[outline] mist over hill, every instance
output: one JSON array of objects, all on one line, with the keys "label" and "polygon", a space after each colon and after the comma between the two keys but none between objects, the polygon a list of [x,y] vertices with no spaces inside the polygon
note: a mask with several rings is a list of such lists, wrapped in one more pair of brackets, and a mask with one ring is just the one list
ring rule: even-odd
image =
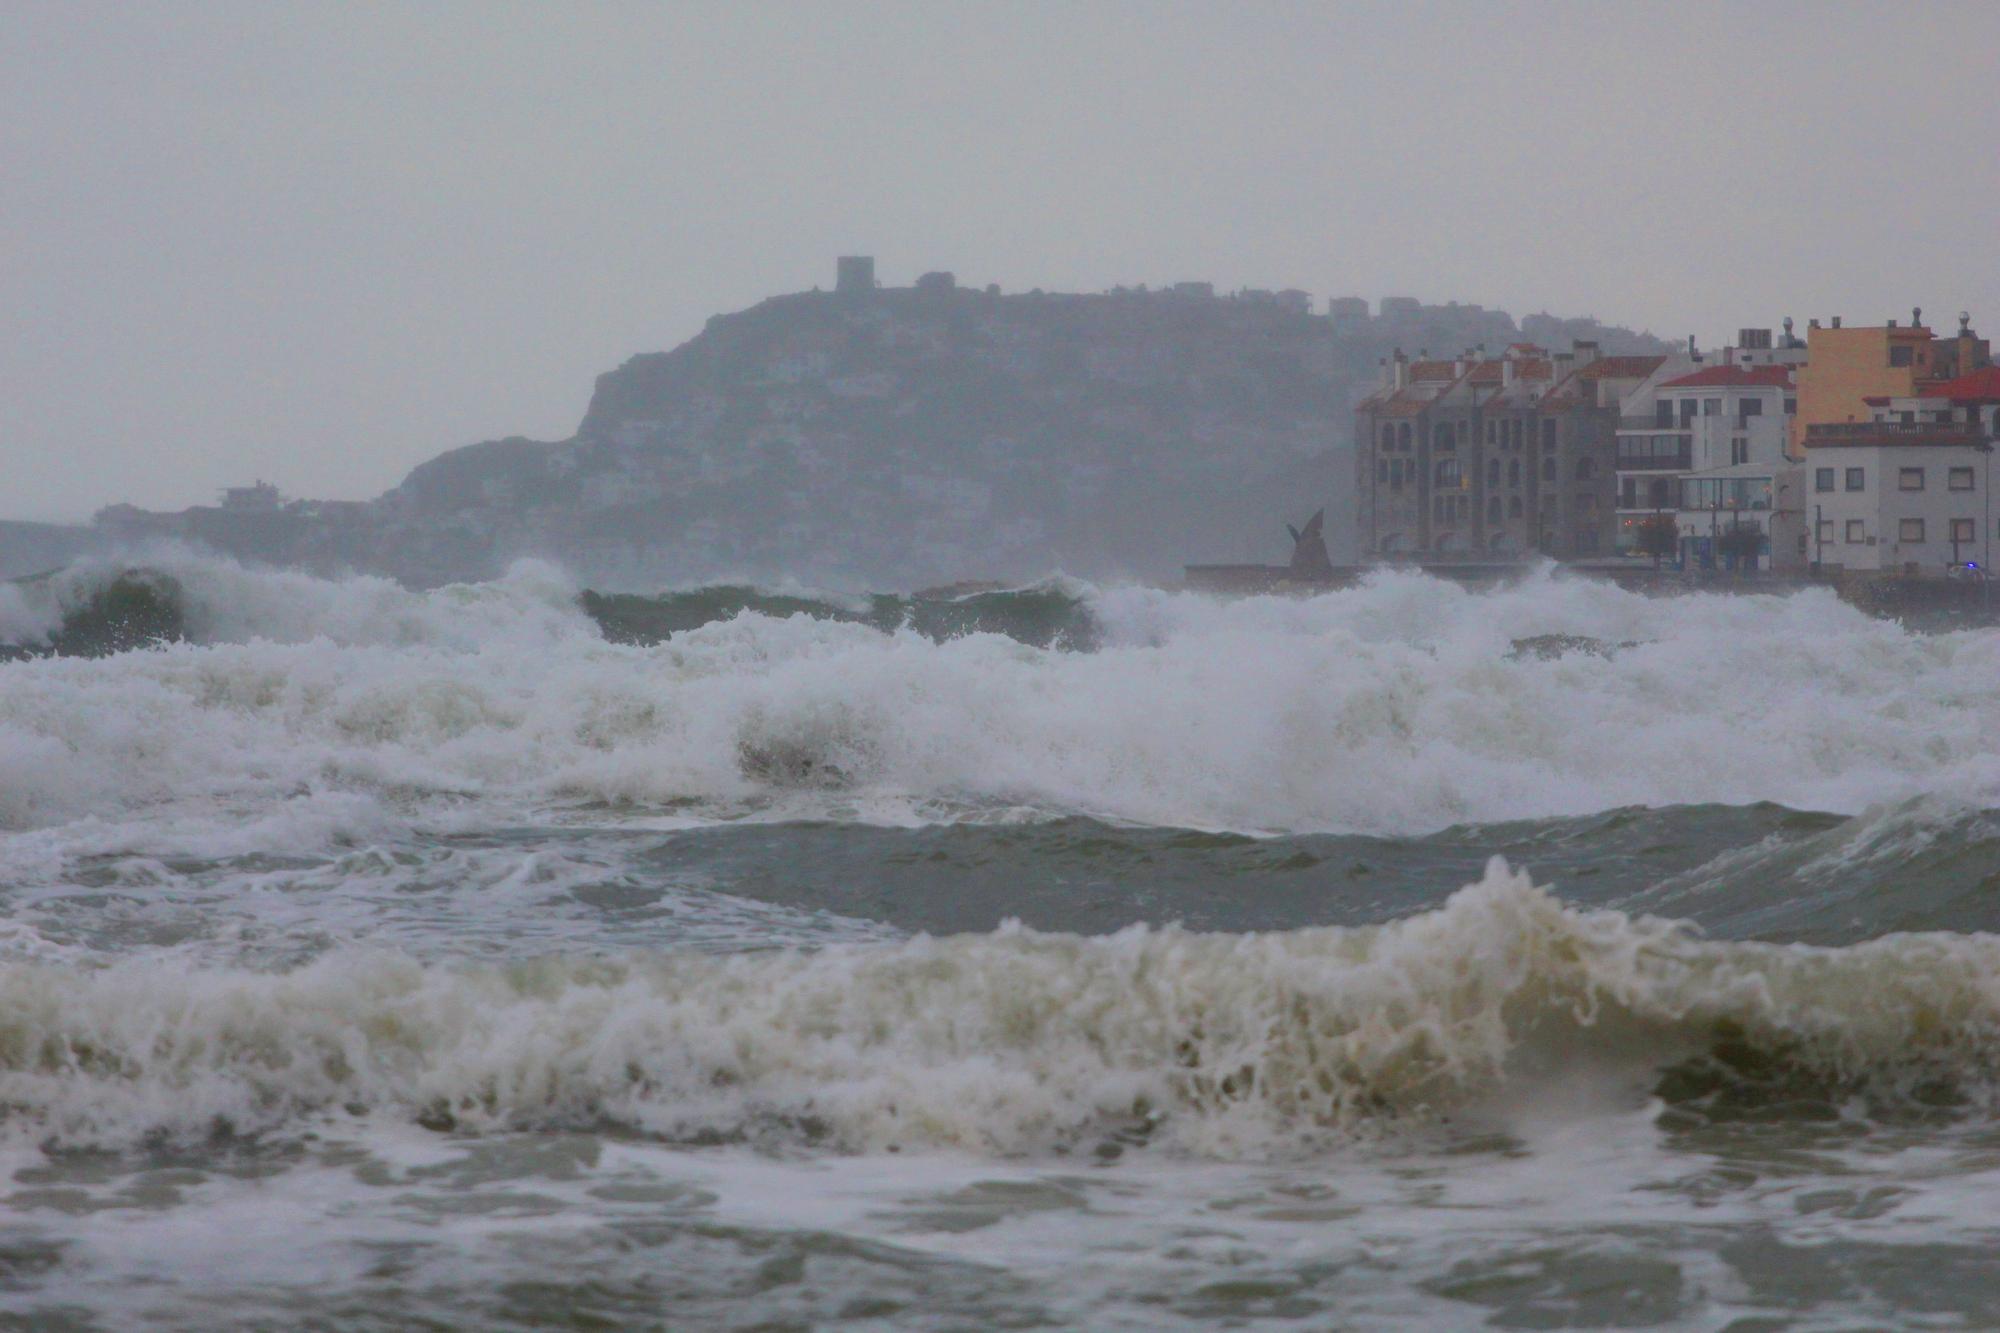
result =
[{"label": "mist over hill", "polygon": [[964,289],[937,273],[910,287],[795,293],[710,319],[702,333],[672,351],[640,355],[602,376],[575,436],[555,443],[512,438],[457,448],[419,466],[396,488],[365,506],[297,503],[261,516],[206,510],[185,535],[256,559],[379,570],[418,584],[490,576],[521,555],[553,557],[597,588],[647,587],[712,579],[795,577],[833,586],[905,588],[964,579],[1025,579],[1057,569],[1084,576],[1172,577],[1184,562],[1280,559],[1288,552],[1282,525],[1325,505],[1336,560],[1351,536],[1351,406],[1374,385],[1379,359],[1396,346],[1444,355],[1480,344],[1594,337],[1610,352],[1664,349],[1661,340],[1591,321],[1511,316],[1474,306],[1385,302],[1382,315],[1353,300],[1315,316],[1299,292],[1214,296],[1198,285],[1084,295]]}]

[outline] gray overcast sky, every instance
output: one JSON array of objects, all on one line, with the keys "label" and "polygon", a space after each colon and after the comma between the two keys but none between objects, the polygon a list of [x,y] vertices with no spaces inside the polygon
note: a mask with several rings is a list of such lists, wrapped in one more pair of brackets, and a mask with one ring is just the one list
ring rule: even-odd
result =
[{"label": "gray overcast sky", "polygon": [[78,518],[115,499],[176,508],[261,475],[297,495],[366,498],[441,449],[500,435],[568,436],[600,371],[694,335],[708,314],[830,280],[836,253],[873,252],[885,282],[948,267],[966,281],[1080,290],[1188,278],[1366,296],[1402,294],[1599,317],[1717,342],[1740,325],[1835,313],[1874,323],[1922,303],[1935,326],[1969,307],[1983,333],[2000,334],[1999,4],[1207,4],[1022,3],[627,5],[78,4],[0,1],[0,517]]}]

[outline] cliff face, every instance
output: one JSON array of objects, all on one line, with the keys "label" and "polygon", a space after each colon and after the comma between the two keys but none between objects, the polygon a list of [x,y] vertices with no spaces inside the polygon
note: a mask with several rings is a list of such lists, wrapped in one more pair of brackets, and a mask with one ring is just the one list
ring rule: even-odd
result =
[{"label": "cliff face", "polygon": [[[1351,404],[1374,384],[1377,358],[1406,335],[1453,348],[1515,332],[1507,316],[1473,307],[1426,307],[1399,320],[1328,321],[1272,302],[1122,291],[1104,295],[1000,294],[937,288],[787,295],[710,321],[704,333],[672,352],[641,355],[602,377],[576,437],[555,445],[512,439],[456,450],[421,466],[380,504],[385,519],[428,564],[497,563],[528,552],[555,556],[601,587],[778,575],[881,587],[1046,573],[1172,575],[1184,561],[1282,557],[1283,525],[1324,504],[1345,515]],[[1590,326],[1612,351],[1658,345],[1646,337]],[[1349,533],[1329,532],[1337,560]]]}]

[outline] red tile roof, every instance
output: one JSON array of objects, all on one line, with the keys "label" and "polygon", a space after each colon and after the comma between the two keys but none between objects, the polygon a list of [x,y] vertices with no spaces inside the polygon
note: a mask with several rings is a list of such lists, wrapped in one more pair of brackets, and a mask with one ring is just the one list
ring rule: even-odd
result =
[{"label": "red tile roof", "polygon": [[1577,373],[1579,378],[1594,380],[1614,378],[1628,378],[1643,379],[1650,375],[1666,361],[1666,356],[1612,356],[1600,357],[1580,368]]},{"label": "red tile roof", "polygon": [[1791,367],[1781,365],[1766,365],[1745,367],[1732,365],[1720,365],[1707,368],[1666,382],[1659,387],[1664,389],[1720,387],[1793,387]]},{"label": "red tile roof", "polygon": [[2000,401],[2000,366],[1989,366],[1927,388],[1921,396],[1931,398],[1942,398],[1961,403]]}]

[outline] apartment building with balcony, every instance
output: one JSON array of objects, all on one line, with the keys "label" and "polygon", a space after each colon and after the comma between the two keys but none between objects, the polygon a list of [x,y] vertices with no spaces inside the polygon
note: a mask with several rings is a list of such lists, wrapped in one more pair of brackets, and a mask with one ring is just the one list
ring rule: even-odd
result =
[{"label": "apartment building with balcony", "polygon": [[1736,343],[1708,357],[1689,352],[1635,391],[1622,406],[1618,445],[1618,550],[1633,549],[1640,524],[1671,514],[1679,536],[1679,559],[1691,568],[1741,567],[1743,557],[1723,554],[1725,530],[1754,527],[1763,546],[1753,565],[1760,569],[1785,568],[1802,562],[1803,516],[1797,505],[1799,481],[1787,455],[1789,423],[1795,407],[1794,369],[1806,353],[1787,320],[1783,337],[1774,343],[1770,329],[1740,329]]},{"label": "apartment building with balcony", "polygon": [[1990,365],[1908,395],[1874,395],[1865,401],[1871,415],[1867,421],[1815,423],[1804,434],[1812,556],[1821,570],[1934,577],[1987,571],[2000,539],[1994,502],[1996,436],[2000,438],[2000,369]]},{"label": "apartment building with balcony", "polygon": [[1615,521],[1615,449],[1620,403],[1658,370],[1664,357],[1603,357],[1594,343],[1579,342],[1568,352],[1552,354],[1531,344],[1514,344],[1497,358],[1467,353],[1448,361],[1394,357],[1385,361],[1382,385],[1356,408],[1356,453],[1361,547],[1368,559],[1412,558],[1436,561],[1513,559],[1535,551],[1563,559],[1610,553]]}]

